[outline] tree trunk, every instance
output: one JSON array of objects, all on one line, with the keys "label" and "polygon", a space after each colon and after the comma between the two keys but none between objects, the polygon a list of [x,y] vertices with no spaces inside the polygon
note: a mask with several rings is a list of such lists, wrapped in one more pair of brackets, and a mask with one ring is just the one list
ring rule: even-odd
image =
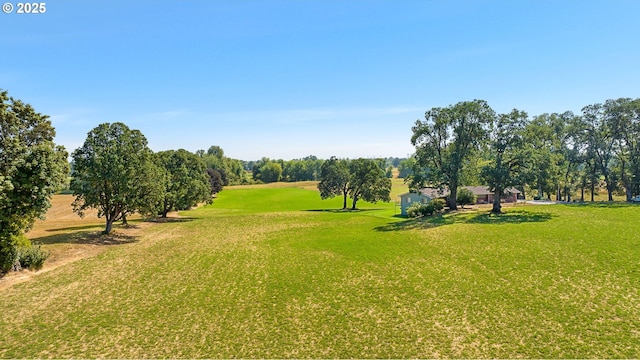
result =
[{"label": "tree trunk", "polygon": [[358,198],[357,196],[354,196],[352,203],[352,207],[351,210],[356,210],[356,208],[357,210],[356,205]]},{"label": "tree trunk", "polygon": [[492,212],[497,214],[501,213],[501,198],[503,191],[502,189],[496,189],[495,193],[494,194],[493,205]]},{"label": "tree trunk", "polygon": [[122,218],[122,223],[125,227],[126,225],[127,227],[128,223],[126,215],[123,215]]},{"label": "tree trunk", "polygon": [[584,202],[584,186],[582,186],[581,189],[581,202]]},{"label": "tree trunk", "polygon": [[169,206],[168,201],[165,197],[165,199],[163,203],[162,218],[167,218],[167,214],[169,210]]},{"label": "tree trunk", "polygon": [[113,219],[108,219],[106,222],[106,226],[104,231],[103,234],[110,234],[111,230],[112,232]]},{"label": "tree trunk", "polygon": [[347,208],[347,190],[344,190],[343,193],[343,208],[341,209],[346,210]]},{"label": "tree trunk", "polygon": [[457,185],[458,187],[457,179],[450,181],[449,207],[450,210],[456,210],[457,208]]},{"label": "tree trunk", "polygon": [[594,195],[595,189],[595,185],[592,181],[591,186],[591,202],[594,202]]}]

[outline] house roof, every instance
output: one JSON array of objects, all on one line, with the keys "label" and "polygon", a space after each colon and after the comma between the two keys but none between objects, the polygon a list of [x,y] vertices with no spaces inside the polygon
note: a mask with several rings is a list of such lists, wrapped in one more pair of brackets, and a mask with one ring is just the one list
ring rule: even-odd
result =
[{"label": "house roof", "polygon": [[[427,196],[431,198],[439,198],[448,196],[450,193],[449,189],[445,187],[444,189],[426,187],[419,190],[418,193]],[[488,195],[494,193],[486,186],[463,186],[458,188],[462,190],[462,188],[470,190],[474,195],[479,196]],[[520,191],[512,187],[505,189],[505,193],[517,194],[521,192]],[[406,193],[398,195],[401,196],[406,195],[410,193]]]},{"label": "house roof", "polygon": [[[465,186],[461,188],[465,188],[471,191],[474,195],[478,196],[479,195],[486,195],[493,194],[492,190],[491,192],[489,188],[490,187],[482,186]],[[518,194],[520,191],[512,187],[511,187],[504,190],[504,193]]]}]

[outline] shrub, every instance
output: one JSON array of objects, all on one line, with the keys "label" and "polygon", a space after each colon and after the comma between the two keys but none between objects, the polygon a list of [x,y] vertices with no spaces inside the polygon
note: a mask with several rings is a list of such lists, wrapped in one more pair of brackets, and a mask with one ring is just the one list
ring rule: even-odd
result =
[{"label": "shrub", "polygon": [[0,274],[6,273],[10,271],[14,266],[18,257],[18,251],[13,238],[7,239],[0,239]]},{"label": "shrub", "polygon": [[434,204],[430,203],[426,204],[416,203],[412,204],[407,210],[407,215],[410,217],[416,218],[425,216],[429,216],[433,214],[436,210]]},{"label": "shrub", "polygon": [[462,188],[458,190],[457,195],[457,203],[464,207],[464,205],[473,204],[475,201],[475,196],[470,190],[463,188]]},{"label": "shrub", "polygon": [[444,208],[446,204],[444,199],[439,199],[439,198],[431,201],[430,204],[433,204],[435,211],[440,211]]},{"label": "shrub", "polygon": [[424,206],[423,213],[423,215],[428,216],[432,215],[436,210],[434,204],[430,202]]},{"label": "shrub", "polygon": [[422,216],[422,212],[421,210],[424,205],[419,203],[414,203],[408,207],[406,212],[408,217],[416,218]]},{"label": "shrub", "polygon": [[31,270],[39,270],[42,268],[45,261],[49,256],[49,252],[42,250],[39,245],[26,248],[20,249],[18,258],[22,268],[27,268]]},{"label": "shrub", "polygon": [[24,235],[12,235],[7,239],[0,240],[0,274],[9,272],[10,270],[19,271],[21,263],[20,261],[20,253],[22,249],[26,249],[31,247],[31,241]]}]

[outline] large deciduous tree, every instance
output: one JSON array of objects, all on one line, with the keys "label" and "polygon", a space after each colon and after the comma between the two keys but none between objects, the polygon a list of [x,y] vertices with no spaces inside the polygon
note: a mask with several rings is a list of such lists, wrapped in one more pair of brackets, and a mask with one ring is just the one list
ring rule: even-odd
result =
[{"label": "large deciduous tree", "polygon": [[156,154],[158,163],[165,168],[167,178],[166,187],[163,193],[163,198],[161,208],[162,217],[166,217],[168,212],[173,209],[180,210],[185,210],[202,202],[210,200],[212,190],[206,170],[206,166],[198,156],[183,149],[180,149],[176,151],[172,150],[160,152]]},{"label": "large deciduous tree", "polygon": [[631,200],[634,195],[640,194],[640,99],[621,98],[614,100],[607,100],[604,105],[604,115],[613,133],[615,158],[618,177],[624,187],[627,201]]},{"label": "large deciduous tree", "polygon": [[605,181],[608,195],[608,201],[613,201],[613,192],[616,187],[616,180],[612,164],[614,157],[616,130],[615,126],[610,120],[607,115],[607,108],[600,103],[586,106],[582,109],[585,128],[586,142],[590,156]]},{"label": "large deciduous tree", "polygon": [[320,170],[320,180],[318,187],[322,199],[330,198],[343,195],[343,209],[347,208],[348,185],[350,177],[349,174],[349,161],[342,159],[337,159],[336,157],[332,157],[323,163]]},{"label": "large deciduous tree", "polygon": [[252,172],[252,176],[255,181],[260,181],[264,183],[268,183],[277,182],[282,179],[283,166],[281,165],[282,160],[277,161],[271,160],[268,158],[264,157],[253,165]]},{"label": "large deciduous tree", "polygon": [[379,162],[374,160],[361,158],[353,160],[349,163],[349,170],[348,193],[352,200],[352,210],[357,210],[357,201],[361,199],[366,201],[373,202],[382,201],[386,202],[390,201],[391,180],[386,177],[384,168],[380,166]]},{"label": "large deciduous tree", "polygon": [[8,96],[8,92],[0,90],[0,272],[6,272],[16,262],[17,250],[16,237],[29,229],[37,218],[43,217],[50,204],[51,196],[65,183],[68,173],[67,153],[63,148],[54,144],[55,131],[47,116],[36,112],[32,106]]},{"label": "large deciduous tree", "polygon": [[524,130],[527,123],[527,113],[515,109],[508,114],[500,114],[497,118],[492,129],[490,137],[490,163],[482,169],[482,177],[485,182],[494,193],[494,198],[492,212],[497,213],[501,213],[501,199],[504,192],[507,188],[523,184],[525,179],[522,176],[526,174],[527,161],[531,158],[531,152],[529,147],[525,142]]},{"label": "large deciduous tree", "polygon": [[433,108],[425,113],[425,121],[417,120],[412,129],[413,133],[411,142],[416,148],[415,158],[417,167],[421,169],[412,175],[410,181],[410,187],[415,190],[426,185],[437,187],[448,187],[450,191],[449,202],[449,209],[457,209],[457,190],[465,161],[485,142],[488,136],[488,129],[495,116],[494,112],[484,100],[474,100],[460,103],[446,108]]},{"label": "large deciduous tree", "polygon": [[211,190],[211,194],[216,194],[220,192],[225,184],[226,175],[223,169],[215,169],[207,168],[207,172],[209,183]]},{"label": "large deciduous tree", "polygon": [[542,198],[545,193],[549,196],[557,187],[560,171],[558,164],[561,160],[561,153],[557,151],[558,147],[554,130],[553,122],[555,115],[543,114],[534,117],[527,125],[525,130],[526,142],[532,148],[530,172],[531,179],[530,183],[533,188],[537,189],[538,196]]},{"label": "large deciduous tree", "polygon": [[104,233],[109,234],[115,221],[122,219],[131,213],[138,211],[148,211],[157,199],[157,194],[154,182],[158,180],[148,170],[152,168],[152,151],[148,148],[146,139],[140,131],[129,129],[123,122],[101,124],[89,132],[83,146],[75,150],[72,155],[73,161],[72,179],[70,187],[75,197],[74,211],[83,217],[85,210],[92,208],[97,209],[99,217],[104,217],[106,222]]}]

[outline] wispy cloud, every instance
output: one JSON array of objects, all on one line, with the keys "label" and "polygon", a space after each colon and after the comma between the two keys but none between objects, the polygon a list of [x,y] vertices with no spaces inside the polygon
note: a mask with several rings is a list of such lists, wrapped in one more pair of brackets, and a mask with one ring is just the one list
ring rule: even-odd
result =
[{"label": "wispy cloud", "polygon": [[58,112],[51,114],[49,118],[55,126],[62,125],[78,125],[91,123],[95,122],[95,116],[98,112],[96,109],[84,107],[78,107],[80,108],[66,109],[62,110]]},{"label": "wispy cloud", "polygon": [[256,110],[237,112],[211,113],[202,116],[211,120],[222,120],[231,122],[244,121],[254,122],[259,119],[260,122],[278,125],[292,125],[319,122],[342,122],[354,119],[385,117],[396,115],[405,115],[409,116],[414,113],[419,113],[423,111],[423,108],[414,107],[397,106],[393,107],[382,107],[368,108],[364,107],[350,108],[322,108],[300,109],[262,110]]}]

